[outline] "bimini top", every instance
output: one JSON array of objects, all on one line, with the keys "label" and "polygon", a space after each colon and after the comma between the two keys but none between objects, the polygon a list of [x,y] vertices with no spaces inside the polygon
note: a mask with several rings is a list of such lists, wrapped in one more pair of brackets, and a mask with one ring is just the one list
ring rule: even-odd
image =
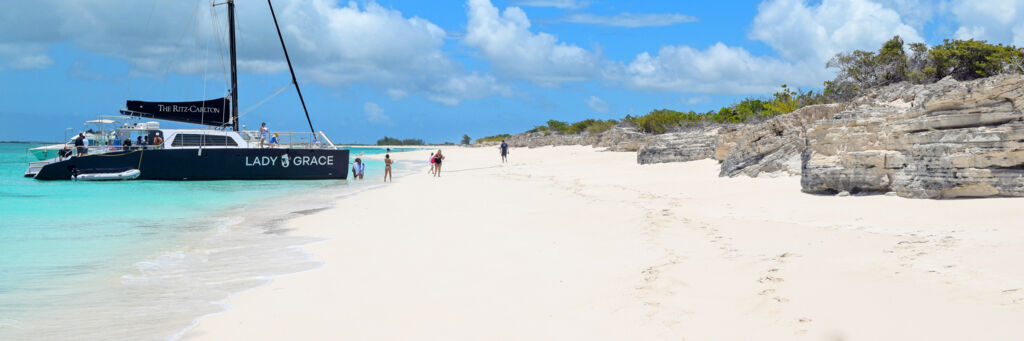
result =
[{"label": "bimini top", "polygon": [[135,117],[148,118],[180,122],[220,127],[232,124],[231,117],[230,102],[228,98],[220,98],[202,101],[182,102],[151,102],[128,100],[126,104],[127,108],[121,110],[121,114]]}]

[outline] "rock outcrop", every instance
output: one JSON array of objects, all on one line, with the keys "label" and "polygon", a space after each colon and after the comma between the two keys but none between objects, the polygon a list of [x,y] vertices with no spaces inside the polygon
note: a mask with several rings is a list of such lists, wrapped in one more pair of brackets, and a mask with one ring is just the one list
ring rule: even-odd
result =
[{"label": "rock outcrop", "polygon": [[784,172],[790,174],[799,174],[801,170],[801,154],[806,145],[806,127],[813,122],[827,118],[841,111],[844,106],[837,104],[829,105],[813,105],[802,108],[792,113],[773,117],[761,123],[745,125],[734,131],[723,134],[718,138],[721,142],[715,155],[719,156],[722,163],[720,176],[736,176],[742,174],[755,177],[762,173]]},{"label": "rock outcrop", "polygon": [[958,82],[950,78],[929,85],[897,84],[876,89],[848,103],[810,106],[756,123],[694,127],[654,136],[641,133],[628,126],[617,126],[603,133],[570,135],[520,134],[510,138],[508,143],[518,147],[533,147],[549,145],[591,145],[615,151],[636,151],[639,164],[688,161],[713,158],[721,162],[720,176],[757,176],[764,173],[801,174],[802,191],[813,193],[888,193],[911,198],[941,198],[1007,196],[1024,196],[1024,76],[1003,75],[967,82]]},{"label": "rock outcrop", "polygon": [[637,151],[637,162],[642,164],[691,161],[713,157],[718,146],[719,127],[711,128],[702,127],[679,132],[675,132],[656,135]]},{"label": "rock outcrop", "polygon": [[949,78],[935,84],[914,86],[902,84],[879,89],[854,101],[855,109],[840,113],[831,119],[817,121],[808,128],[808,144],[803,153],[802,186],[804,191],[813,193],[852,192],[894,192],[902,197],[923,198],[940,198],[1006,196],[1024,196],[1024,115],[1021,107],[1024,103],[1024,76],[998,76],[969,82],[957,82]]}]

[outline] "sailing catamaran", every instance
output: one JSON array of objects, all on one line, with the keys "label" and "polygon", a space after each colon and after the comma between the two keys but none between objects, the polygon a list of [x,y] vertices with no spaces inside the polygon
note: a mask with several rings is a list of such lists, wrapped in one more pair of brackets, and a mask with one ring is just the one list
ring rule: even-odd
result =
[{"label": "sailing catamaran", "polygon": [[228,97],[202,101],[180,102],[150,102],[129,100],[121,113],[133,118],[147,118],[203,125],[215,129],[160,129],[158,122],[141,122],[122,125],[114,134],[119,137],[110,145],[77,147],[68,151],[86,150],[78,156],[63,155],[30,164],[25,176],[41,180],[69,180],[92,174],[90,178],[119,179],[118,174],[132,174],[132,179],[161,180],[218,180],[311,179],[346,179],[349,151],[336,147],[324,133],[314,130],[270,1],[268,3],[294,85],[309,124],[310,133],[285,133],[272,144],[262,131],[259,136],[239,129],[235,31],[234,0],[226,0],[227,9],[230,62],[230,89]]}]

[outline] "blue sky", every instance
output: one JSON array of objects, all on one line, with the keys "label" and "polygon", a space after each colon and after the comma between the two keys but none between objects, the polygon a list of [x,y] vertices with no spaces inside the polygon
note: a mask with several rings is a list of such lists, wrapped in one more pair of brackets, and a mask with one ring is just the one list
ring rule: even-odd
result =
[{"label": "blue sky", "polygon": [[[1024,46],[1024,1],[896,0],[634,1],[570,0],[365,1],[277,0],[275,6],[315,127],[328,133],[335,141],[372,143],[383,136],[457,142],[464,133],[473,137],[520,132],[551,119],[619,118],[661,108],[704,111],[728,105],[746,96],[766,96],[783,84],[814,90],[834,75],[823,66],[834,53],[854,49],[877,49],[881,42],[899,33],[906,40],[935,44],[946,38],[971,38]],[[126,100],[183,101],[226,96],[225,14],[222,7],[211,10],[211,0],[142,1],[86,0],[13,0],[0,15],[0,140],[59,140],[66,128],[81,129],[83,121],[102,115],[116,115]],[[244,111],[289,84],[289,77],[264,0],[238,0],[240,109]],[[241,122],[252,128],[265,120],[274,131],[304,131],[306,124],[295,91],[290,89],[245,113]]]}]

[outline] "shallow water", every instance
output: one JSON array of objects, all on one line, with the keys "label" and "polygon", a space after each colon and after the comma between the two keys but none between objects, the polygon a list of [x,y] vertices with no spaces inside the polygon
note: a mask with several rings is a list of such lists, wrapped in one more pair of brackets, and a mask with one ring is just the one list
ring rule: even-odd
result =
[{"label": "shallow water", "polygon": [[[314,240],[290,235],[280,229],[280,221],[326,208],[335,199],[379,184],[375,181],[330,180],[322,181],[222,181],[188,182],[150,181],[104,182],[37,181],[22,176],[31,158],[26,151],[32,145],[0,143],[0,340],[45,339],[107,339],[160,340],[171,338],[189,326],[196,317],[224,309],[216,303],[232,293],[261,284],[274,276],[314,268],[319,265],[297,247]],[[367,160],[367,179],[381,177],[381,161]],[[374,148],[353,148],[352,156],[383,153]],[[402,172],[402,165],[397,165],[396,176]]]}]

